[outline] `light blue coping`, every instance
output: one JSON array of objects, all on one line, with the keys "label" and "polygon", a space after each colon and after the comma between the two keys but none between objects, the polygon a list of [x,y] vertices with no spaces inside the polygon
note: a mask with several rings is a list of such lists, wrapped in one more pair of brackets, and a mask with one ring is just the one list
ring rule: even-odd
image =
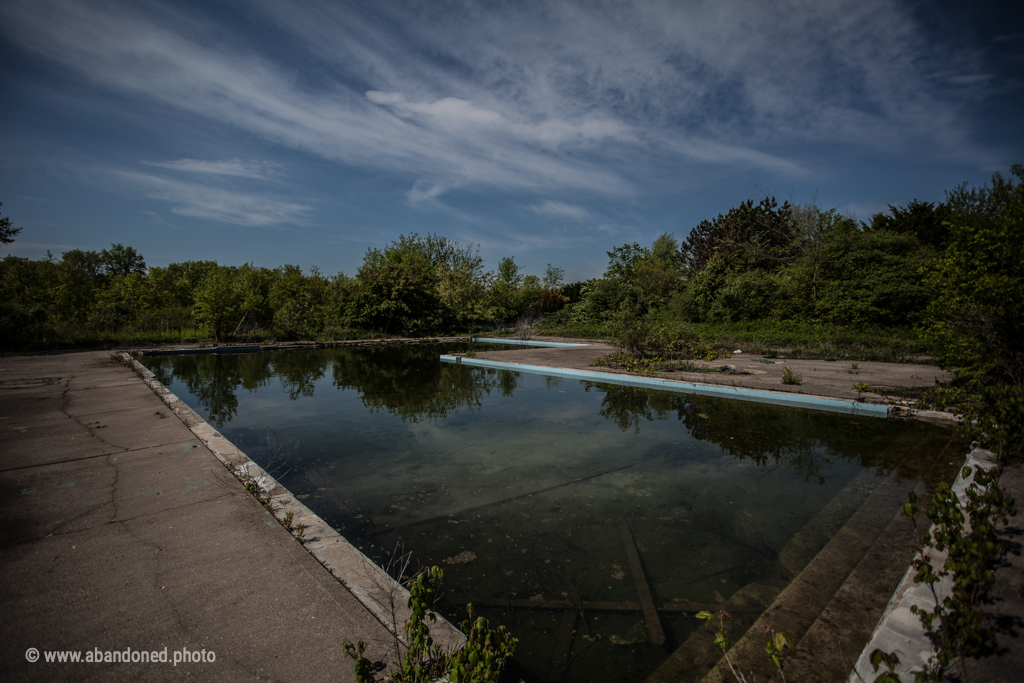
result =
[{"label": "light blue coping", "polygon": [[796,394],[784,393],[714,385],[696,384],[653,378],[579,370],[526,365],[446,355],[439,358],[443,362],[537,374],[564,377],[618,385],[635,386],[685,393],[710,396],[857,415],[886,418],[889,412],[887,406]]},{"label": "light blue coping", "polygon": [[547,342],[527,340],[514,340],[498,338],[482,338],[472,337],[471,342],[479,342],[503,344],[518,345],[540,347],[574,347],[589,346],[589,344],[581,343],[567,343]]}]

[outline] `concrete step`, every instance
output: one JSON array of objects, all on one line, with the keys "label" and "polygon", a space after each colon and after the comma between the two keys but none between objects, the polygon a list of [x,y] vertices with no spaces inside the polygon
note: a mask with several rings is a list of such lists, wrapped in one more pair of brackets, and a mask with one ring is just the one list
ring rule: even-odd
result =
[{"label": "concrete step", "polygon": [[[885,530],[907,495],[902,477],[894,470],[884,480],[865,470],[852,479],[779,553],[780,570],[795,576],[781,594],[766,586],[758,587],[757,594],[764,603],[772,603],[736,643],[729,653],[734,662],[742,662],[745,670],[752,667],[761,681],[772,675],[774,668],[764,655],[765,636],[757,624],[765,622],[799,641],[823,611],[849,575]],[[647,679],[647,683],[664,683],[688,680],[733,681],[727,665],[710,632],[702,629],[693,634]],[[920,453],[936,447],[934,435],[927,431],[908,429],[879,455],[882,462],[920,457]],[[733,604],[746,589],[742,589],[728,601]]]}]

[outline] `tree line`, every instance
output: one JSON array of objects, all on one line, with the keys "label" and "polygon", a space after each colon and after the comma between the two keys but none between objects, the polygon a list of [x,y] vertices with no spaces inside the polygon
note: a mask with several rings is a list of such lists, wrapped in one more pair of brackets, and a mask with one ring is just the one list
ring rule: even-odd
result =
[{"label": "tree line", "polygon": [[476,248],[435,235],[414,235],[403,235],[383,249],[369,249],[355,276],[326,276],[314,267],[305,272],[293,264],[270,269],[249,264],[229,266],[210,261],[191,261],[147,268],[144,257],[131,247],[117,244],[100,251],[71,250],[35,261],[9,255],[0,262],[0,337],[7,348],[53,347],[117,341],[136,341],[341,339],[370,335],[419,336],[434,333],[464,331],[483,325],[512,322],[526,310],[553,310],[562,305],[562,270],[550,265],[543,277],[525,275],[511,257],[502,260],[496,273],[486,272]]}]

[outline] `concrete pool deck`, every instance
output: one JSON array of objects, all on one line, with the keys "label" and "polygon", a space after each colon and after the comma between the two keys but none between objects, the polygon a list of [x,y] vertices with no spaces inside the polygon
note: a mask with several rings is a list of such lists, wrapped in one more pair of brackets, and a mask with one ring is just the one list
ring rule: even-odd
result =
[{"label": "concrete pool deck", "polygon": [[[369,658],[386,660],[394,640],[379,618],[304,548],[243,486],[184,422],[136,375],[105,352],[0,357],[0,428],[3,432],[0,479],[4,520],[0,553],[3,580],[0,670],[5,681],[64,680],[175,680],[187,676],[205,680],[355,680],[351,662],[343,657],[342,639],[367,641]],[[126,651],[168,651],[168,663],[45,663],[45,651]],[[172,664],[174,652],[214,652],[215,661]],[[44,653],[31,663],[30,647]]]}]

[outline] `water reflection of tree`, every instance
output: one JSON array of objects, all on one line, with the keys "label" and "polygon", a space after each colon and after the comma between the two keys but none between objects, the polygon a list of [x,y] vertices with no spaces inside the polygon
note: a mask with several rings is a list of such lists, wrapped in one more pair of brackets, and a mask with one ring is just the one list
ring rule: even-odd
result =
[{"label": "water reflection of tree", "polygon": [[484,395],[493,390],[510,397],[519,385],[519,375],[510,371],[473,368],[439,362],[439,354],[455,350],[452,346],[418,345],[272,352],[224,355],[188,355],[164,357],[149,364],[158,380],[167,385],[175,378],[182,382],[208,414],[210,422],[220,427],[237,415],[238,405],[236,391],[240,388],[253,392],[268,385],[276,375],[291,400],[313,396],[317,382],[331,370],[332,384],[337,388],[357,391],[363,404],[372,410],[389,412],[411,422],[444,418],[464,407],[479,408]]},{"label": "water reflection of tree", "polygon": [[254,354],[244,357],[226,357],[214,355],[187,355],[162,358],[153,370],[157,378],[166,385],[172,376],[184,383],[188,392],[194,396],[202,408],[207,412],[209,421],[219,428],[237,415],[238,401],[235,391],[240,386],[252,391],[267,384],[272,374],[265,360],[259,361]]},{"label": "water reflection of tree", "polygon": [[848,415],[796,409],[774,405],[660,391],[651,391],[642,388],[588,383],[588,388],[597,388],[605,394],[600,414],[615,423],[621,430],[639,432],[643,422],[672,419],[673,413],[695,439],[715,444],[734,457],[753,462],[763,467],[783,467],[803,473],[808,480],[822,481],[821,466],[836,457],[865,466],[890,466],[894,463],[879,462],[879,455],[905,427],[876,419],[870,422],[871,428],[867,429],[867,418],[854,418]]},{"label": "water reflection of tree", "polygon": [[518,375],[509,371],[466,367],[437,361],[441,350],[435,346],[416,346],[412,347],[379,347],[359,350],[357,354],[340,354],[333,359],[333,384],[339,388],[359,390],[362,403],[373,411],[386,411],[410,422],[442,419],[464,407],[479,408],[484,395],[495,389],[509,397],[518,386]]}]

